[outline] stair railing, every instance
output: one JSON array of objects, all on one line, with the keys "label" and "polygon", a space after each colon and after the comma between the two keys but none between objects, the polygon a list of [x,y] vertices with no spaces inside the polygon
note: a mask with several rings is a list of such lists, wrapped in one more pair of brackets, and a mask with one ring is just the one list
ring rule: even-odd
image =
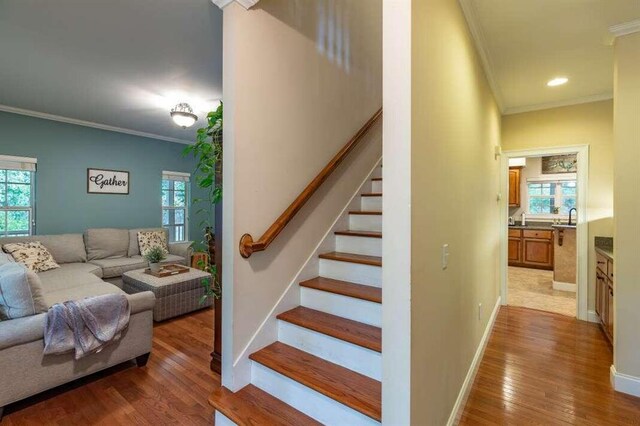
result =
[{"label": "stair railing", "polygon": [[269,246],[295,216],[318,189],[337,168],[346,157],[359,143],[373,126],[382,117],[382,109],[379,109],[364,125],[305,188],[300,194],[262,235],[259,240],[254,241],[251,235],[246,232],[241,238],[239,244],[239,249],[240,253],[243,258],[249,258],[254,252],[263,251]]}]

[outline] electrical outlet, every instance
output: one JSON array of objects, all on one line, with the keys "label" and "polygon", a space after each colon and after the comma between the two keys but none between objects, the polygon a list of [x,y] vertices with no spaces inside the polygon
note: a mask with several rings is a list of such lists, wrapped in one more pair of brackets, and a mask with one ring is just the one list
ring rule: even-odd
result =
[{"label": "electrical outlet", "polygon": [[448,268],[449,249],[449,245],[445,243],[442,247],[441,260],[442,269],[445,270]]},{"label": "electrical outlet", "polygon": [[479,303],[478,306],[478,320],[482,320],[482,303]]}]

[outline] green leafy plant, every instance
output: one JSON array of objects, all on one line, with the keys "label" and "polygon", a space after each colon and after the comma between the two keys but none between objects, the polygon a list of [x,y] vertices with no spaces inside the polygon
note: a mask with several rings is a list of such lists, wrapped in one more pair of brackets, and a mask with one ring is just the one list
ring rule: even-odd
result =
[{"label": "green leafy plant", "polygon": [[149,263],[159,263],[165,259],[166,259],[166,254],[165,250],[161,247],[159,246],[155,246],[148,250],[144,257]]},{"label": "green leafy plant", "polygon": [[[195,251],[209,253],[208,247],[212,236],[210,231],[212,227],[211,220],[213,208],[222,198],[222,187],[218,184],[221,171],[223,127],[223,104],[207,115],[207,126],[197,130],[196,143],[184,148],[183,155],[192,155],[196,160],[196,167],[194,175],[196,185],[206,193],[205,198],[193,198],[192,203],[196,208],[193,214],[197,216],[205,214],[204,219],[197,224],[202,231],[203,238],[199,241],[195,241],[192,246]],[[201,281],[206,293],[201,297],[201,303],[205,302],[208,297],[220,298],[221,290],[217,277],[217,268],[212,262],[198,261],[198,267],[202,270],[211,274],[212,278]]]}]

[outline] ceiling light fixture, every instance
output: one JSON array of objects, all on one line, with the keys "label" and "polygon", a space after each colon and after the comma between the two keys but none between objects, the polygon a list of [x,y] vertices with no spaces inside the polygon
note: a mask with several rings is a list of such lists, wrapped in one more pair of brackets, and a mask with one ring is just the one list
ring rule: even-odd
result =
[{"label": "ceiling light fixture", "polygon": [[198,117],[194,114],[192,109],[188,103],[178,103],[172,110],[171,108],[170,114],[173,120],[176,124],[184,129],[190,127],[197,121]]},{"label": "ceiling light fixture", "polygon": [[557,77],[547,82],[547,86],[551,87],[555,87],[560,86],[566,84],[569,80],[568,78],[564,77]]}]

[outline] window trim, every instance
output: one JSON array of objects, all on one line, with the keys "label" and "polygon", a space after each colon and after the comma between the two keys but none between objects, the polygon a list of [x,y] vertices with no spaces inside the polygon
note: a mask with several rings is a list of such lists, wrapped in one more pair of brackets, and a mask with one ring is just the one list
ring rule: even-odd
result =
[{"label": "window trim", "polygon": [[[567,214],[551,214],[553,213],[536,214],[530,212],[531,198],[550,198],[551,196],[546,197],[544,196],[531,196],[528,186],[532,183],[553,183],[557,185],[566,182],[575,182],[576,188],[576,196],[571,198],[575,198],[577,203],[577,189],[578,187],[577,176],[571,177],[550,177],[528,178],[526,182],[527,191],[526,192],[527,199],[526,203],[525,212],[528,217],[538,219],[568,219],[569,215]],[[562,201],[564,198],[560,191],[556,191],[554,197],[556,201]]]},{"label": "window trim", "polygon": [[[172,242],[185,242],[189,241],[190,233],[190,222],[189,217],[191,192],[190,179],[190,173],[167,171],[163,171],[162,176],[160,189],[161,203],[161,211],[160,215],[162,228],[169,230],[170,228],[174,228],[180,226],[184,226],[184,240],[178,241],[169,241]],[[162,202],[162,182],[166,180],[177,182],[185,182],[185,206],[165,206]],[[163,216],[165,210],[184,210],[184,224],[180,225],[164,225]]]}]

